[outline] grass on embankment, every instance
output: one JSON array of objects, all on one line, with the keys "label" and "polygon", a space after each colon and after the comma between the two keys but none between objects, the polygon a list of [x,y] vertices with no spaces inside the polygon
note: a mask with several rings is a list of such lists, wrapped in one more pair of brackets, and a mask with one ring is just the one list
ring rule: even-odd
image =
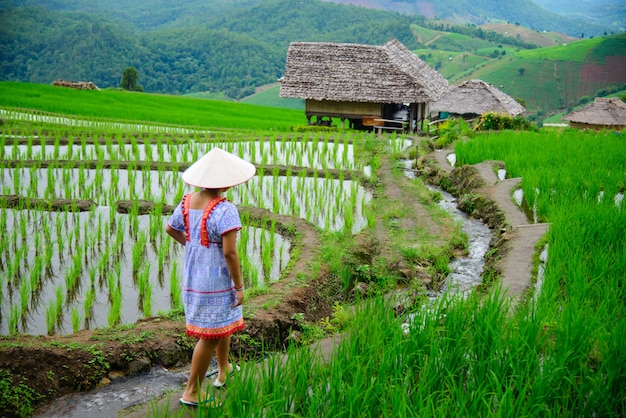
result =
[{"label": "grass on embankment", "polygon": [[197,127],[287,131],[292,126],[306,124],[306,118],[301,110],[282,109],[221,101],[122,91],[106,90],[94,91],[65,88],[39,84],[8,82],[0,82],[0,106],[17,108],[32,109],[59,114],[68,114],[90,118],[116,119],[122,121],[146,121]]}]

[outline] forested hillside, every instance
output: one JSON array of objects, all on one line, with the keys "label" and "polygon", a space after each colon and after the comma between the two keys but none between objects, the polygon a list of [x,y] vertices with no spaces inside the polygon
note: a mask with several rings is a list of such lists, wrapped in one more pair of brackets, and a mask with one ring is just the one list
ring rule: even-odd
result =
[{"label": "forested hillside", "polygon": [[[1,56],[0,69],[2,80],[50,83],[56,79],[76,81],[92,81],[101,88],[118,87],[124,68],[132,66],[138,70],[140,83],[147,92],[181,94],[205,91],[219,93],[238,99],[253,93],[255,87],[275,82],[283,73],[287,48],[291,41],[322,41],[382,44],[394,37],[411,49],[424,48],[411,27],[426,26],[441,29],[441,23],[431,23],[422,17],[322,2],[318,0],[299,2],[291,0],[220,0],[212,1],[190,0],[183,3],[160,0],[141,0],[130,2],[119,0],[46,0],[12,1],[5,0],[0,3],[0,48]],[[483,30],[474,26],[460,26],[447,28],[481,39],[493,48],[499,44],[515,45],[522,48],[531,47],[518,39]]]},{"label": "forested hillside", "polygon": [[[568,14],[568,16],[560,15],[540,7],[532,0],[448,0],[444,1],[394,0],[323,0],[334,3],[360,5],[361,6],[401,12],[409,14],[420,14],[430,18],[443,19],[461,24],[470,23],[478,25],[486,23],[507,22],[519,24],[538,31],[555,31],[578,37],[582,35],[589,36],[598,36],[609,30],[608,25],[602,26],[597,24],[589,19],[582,19],[580,15]],[[579,1],[566,0],[570,3],[584,3]]]}]

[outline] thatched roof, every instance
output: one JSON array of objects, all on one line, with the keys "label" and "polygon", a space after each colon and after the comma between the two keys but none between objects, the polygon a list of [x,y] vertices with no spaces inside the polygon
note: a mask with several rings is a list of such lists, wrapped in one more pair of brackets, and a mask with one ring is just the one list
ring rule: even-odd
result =
[{"label": "thatched roof", "polygon": [[308,42],[294,42],[290,44],[287,55],[285,75],[281,78],[280,97],[284,97],[336,101],[384,103],[425,103],[439,99],[447,90],[447,80],[409,50],[397,40],[392,40],[381,46],[340,43]]},{"label": "thatched roof", "polygon": [[597,98],[591,103],[578,110],[571,112],[562,118],[571,122],[584,124],[606,126],[626,126],[626,103],[622,102],[619,98]]},{"label": "thatched roof", "polygon": [[459,115],[470,114],[481,115],[490,111],[500,113],[506,113],[512,116],[516,116],[524,112],[525,108],[512,98],[492,85],[481,80],[470,80],[464,82],[457,86],[451,86],[444,97],[431,105],[431,112],[446,112]]}]

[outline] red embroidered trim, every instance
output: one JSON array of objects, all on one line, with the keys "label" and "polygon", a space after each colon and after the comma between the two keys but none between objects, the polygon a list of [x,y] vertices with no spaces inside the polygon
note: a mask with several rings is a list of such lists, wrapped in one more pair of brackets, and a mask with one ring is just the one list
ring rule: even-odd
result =
[{"label": "red embroidered trim", "polygon": [[[211,213],[216,206],[223,201],[228,200],[223,197],[221,198],[215,198],[210,201],[205,208],[201,220],[200,231],[201,245],[209,247],[211,242],[209,238],[208,232],[206,227],[206,223]],[[183,221],[184,223],[186,240],[190,242],[189,223],[189,214],[191,193],[183,196],[182,207]]]},{"label": "red embroidered trim", "polygon": [[182,205],[183,222],[184,224],[186,241],[190,241],[189,226],[189,212],[190,200],[191,194],[187,194],[183,196]]},{"label": "red embroidered trim", "polygon": [[201,245],[209,247],[211,242],[209,236],[206,226],[206,223],[211,213],[216,206],[223,201],[227,199],[223,197],[221,198],[215,198],[208,203],[203,213],[201,221],[200,230]]},{"label": "red embroidered trim", "polygon": [[200,339],[217,339],[222,338],[228,336],[245,328],[245,325],[243,319],[237,321],[229,326],[216,329],[210,329],[197,327],[187,324],[186,327],[186,335]]}]

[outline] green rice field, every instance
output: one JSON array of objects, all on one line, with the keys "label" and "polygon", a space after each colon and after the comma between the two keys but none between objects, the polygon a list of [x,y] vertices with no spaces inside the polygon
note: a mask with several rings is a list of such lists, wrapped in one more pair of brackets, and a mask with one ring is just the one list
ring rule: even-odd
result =
[{"label": "green rice field", "polygon": [[220,412],[233,415],[269,413],[303,416],[597,416],[620,417],[626,410],[626,295],[626,216],[623,196],[626,177],[625,135],[612,132],[591,133],[566,130],[535,133],[503,132],[482,134],[454,146],[458,164],[471,164],[486,160],[504,160],[509,177],[522,177],[522,188],[528,204],[536,209],[538,219],[551,225],[543,246],[548,255],[541,287],[538,282],[521,302],[514,304],[496,284],[487,294],[476,293],[467,298],[445,297],[413,313],[403,325],[383,299],[372,300],[357,310],[356,319],[328,365],[306,351],[293,351],[286,364],[274,363],[268,371],[251,368],[232,386]]},{"label": "green rice field", "polygon": [[[325,362],[312,351],[290,347],[285,358],[270,357],[263,368],[241,362],[242,372],[231,379],[220,408],[197,408],[198,416],[397,417],[462,416],[548,417],[555,416],[620,417],[626,415],[626,207],[623,197],[626,181],[626,133],[584,132],[568,129],[533,132],[486,132],[455,142],[456,166],[490,160],[503,160],[508,177],[520,177],[524,204],[534,212],[536,221],[549,223],[549,232],[535,250],[547,254],[542,276],[520,301],[512,301],[496,282],[464,297],[449,295],[417,304],[410,312],[398,316],[384,297],[374,297],[357,306],[353,316],[338,306],[332,319],[341,322],[342,337],[333,356]],[[373,135],[348,131],[295,133],[288,128],[303,121],[292,110],[267,110],[268,126],[248,119],[250,107],[227,102],[222,126],[200,121],[218,120],[209,106],[202,118],[193,107],[169,117],[166,102],[147,105],[128,119],[109,109],[109,98],[82,114],[70,105],[37,100],[37,94],[47,95],[48,87],[24,89],[25,100],[7,99],[4,92],[18,87],[0,83],[4,111],[90,121],[77,125],[6,119],[0,135],[0,194],[36,198],[94,201],[90,211],[50,211],[29,207],[0,207],[0,277],[2,334],[11,335],[36,329],[44,335],[123,323],[180,306],[179,293],[182,252],[164,236],[165,206],[176,204],[188,190],[178,176],[188,163],[216,144],[258,162],[256,179],[227,197],[240,207],[262,207],[270,212],[304,219],[323,233],[340,240],[376,226],[370,208],[377,197],[370,187],[375,182],[376,168],[367,147],[373,142]],[[240,246],[247,285],[262,289],[290,267],[290,241],[269,219],[256,220],[245,217]],[[376,158],[390,158],[406,153],[406,138],[386,137],[377,143],[383,150]],[[149,214],[117,212],[117,201],[142,199],[156,204]],[[171,416],[156,404],[150,408],[152,416]],[[137,125],[151,127],[145,135],[137,135]],[[265,110],[254,107],[260,121]]]}]

